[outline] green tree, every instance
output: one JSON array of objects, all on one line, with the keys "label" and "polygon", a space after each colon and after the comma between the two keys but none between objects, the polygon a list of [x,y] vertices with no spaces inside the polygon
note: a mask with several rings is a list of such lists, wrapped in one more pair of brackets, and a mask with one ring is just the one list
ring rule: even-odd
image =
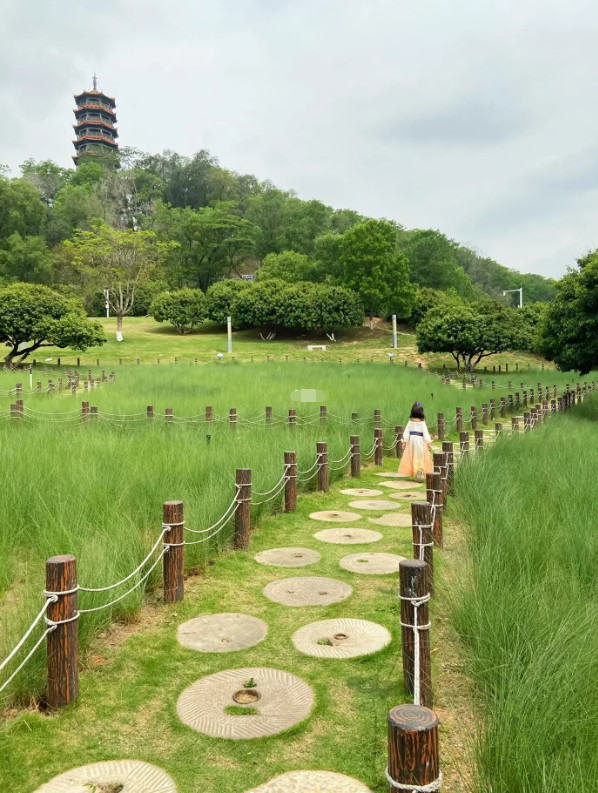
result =
[{"label": "green tree", "polygon": [[351,291],[341,287],[322,284],[317,284],[315,291],[315,305],[317,317],[317,326],[328,334],[332,334],[339,329],[362,326],[364,319],[364,310],[357,296]]},{"label": "green tree", "polygon": [[258,229],[255,251],[256,256],[262,260],[268,253],[278,253],[285,249],[285,231],[286,209],[289,194],[277,189],[267,183],[260,193],[248,197],[245,218],[254,224]]},{"label": "green tree", "polygon": [[342,281],[343,275],[343,270],[341,262],[341,251],[343,243],[343,235],[339,233],[327,233],[316,238],[315,243],[315,251],[314,255],[316,260],[312,278],[318,281],[325,281],[336,283]]},{"label": "green tree", "polygon": [[66,169],[59,166],[51,160],[47,160],[38,162],[32,159],[28,159],[20,166],[23,179],[29,182],[36,187],[39,193],[41,199],[49,208],[53,205],[56,195],[70,180],[74,173],[72,169]]},{"label": "green tree", "polygon": [[401,318],[410,317],[414,298],[414,288],[409,282],[409,265],[406,257],[397,248],[397,228],[391,223],[384,220],[369,220],[352,228],[343,235],[340,258],[343,271],[343,284],[353,290],[358,296],[370,319],[370,327],[373,327],[373,317],[394,314]]},{"label": "green tree", "polygon": [[29,182],[23,179],[16,179],[10,180],[0,176],[0,242],[15,233],[20,233],[21,237],[32,236],[42,235],[47,215],[47,209],[40,197],[38,190]]},{"label": "green tree", "polygon": [[421,286],[442,290],[453,289],[457,294],[466,299],[472,299],[476,296],[472,281],[459,264],[457,253],[459,245],[439,232],[431,229],[402,232],[400,236],[400,244],[409,261],[411,280]]},{"label": "green tree", "polygon": [[411,324],[415,327],[423,320],[429,310],[436,309],[448,309],[457,306],[464,306],[463,301],[453,291],[447,292],[427,287],[418,287],[412,312],[410,319]]},{"label": "green tree", "polygon": [[270,253],[264,259],[256,275],[258,281],[262,281],[274,278],[293,283],[306,280],[310,272],[312,266],[308,256],[291,250],[287,250],[280,253]]},{"label": "green tree", "polygon": [[173,292],[163,293],[156,297],[151,305],[150,312],[157,322],[169,321],[180,334],[186,334],[192,331],[206,319],[207,313],[207,301],[205,295],[198,289],[184,288]]},{"label": "green tree", "polygon": [[529,327],[514,309],[508,309],[490,301],[475,306],[457,305],[450,308],[439,308],[430,310],[418,325],[416,337],[419,352],[451,353],[456,362],[458,371],[463,366],[468,371],[473,370],[484,357],[507,351],[529,349],[531,338]]},{"label": "green tree", "polygon": [[134,305],[137,288],[139,284],[151,279],[155,274],[157,265],[163,261],[169,249],[169,245],[157,241],[155,233],[149,231],[117,230],[105,224],[98,224],[90,231],[77,231],[73,239],[65,241],[64,246],[76,273],[80,275],[88,290],[108,289],[111,314],[117,318],[117,339],[122,340],[122,325],[123,317],[131,313]]},{"label": "green tree", "polygon": [[82,305],[42,285],[18,283],[0,290],[0,341],[8,347],[9,351],[4,360],[4,366],[10,366],[22,363],[31,353],[42,347],[55,346],[62,348],[71,347],[78,350],[84,350],[89,347],[103,344],[106,340],[102,327],[99,323],[87,320]]},{"label": "green tree", "polygon": [[54,275],[54,263],[52,254],[43,236],[28,236],[22,237],[18,232],[14,232],[4,243],[0,250],[0,276],[7,281],[19,281],[48,284],[52,283]]},{"label": "green tree", "polygon": [[206,292],[206,296],[208,304],[208,317],[214,321],[222,325],[226,324],[227,317],[231,316],[234,328],[239,329],[245,327],[236,315],[235,306],[237,299],[247,290],[252,287],[247,281],[232,279],[226,279],[212,284]]},{"label": "green tree", "polygon": [[584,376],[598,365],[598,250],[578,260],[578,269],[569,271],[556,285],[556,297],[546,308],[539,324],[539,334],[538,345],[540,353],[556,364],[558,368],[565,371],[574,370]]}]

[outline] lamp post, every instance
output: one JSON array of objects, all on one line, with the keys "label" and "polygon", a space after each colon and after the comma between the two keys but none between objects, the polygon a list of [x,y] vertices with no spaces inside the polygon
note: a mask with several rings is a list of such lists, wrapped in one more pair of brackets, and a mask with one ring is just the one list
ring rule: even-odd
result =
[{"label": "lamp post", "polygon": [[512,293],[516,292],[519,293],[519,308],[523,308],[523,288],[516,288],[518,289],[505,290],[502,292],[503,296],[504,296],[508,293]]},{"label": "lamp post", "polygon": [[109,311],[110,307],[109,300],[109,291],[108,289],[104,289],[103,291],[105,298],[106,317],[109,318]]}]

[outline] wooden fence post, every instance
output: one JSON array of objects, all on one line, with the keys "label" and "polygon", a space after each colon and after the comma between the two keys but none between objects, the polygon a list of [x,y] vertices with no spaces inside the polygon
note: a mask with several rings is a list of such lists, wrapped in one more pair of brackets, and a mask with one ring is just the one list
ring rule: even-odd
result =
[{"label": "wooden fence post", "polygon": [[381,428],[375,428],[374,433],[374,461],[375,465],[382,466],[383,464],[383,432]]},{"label": "wooden fence post", "polygon": [[524,408],[528,406],[528,393],[526,389],[522,389],[522,404]]},{"label": "wooden fence post", "polygon": [[211,406],[206,406],[205,409],[205,420],[207,424],[212,423],[213,419],[213,407]]},{"label": "wooden fence post", "polygon": [[529,411],[525,411],[523,415],[524,417],[524,432],[527,432],[532,429],[531,424],[531,414]]},{"label": "wooden fence post", "polygon": [[471,406],[471,429],[473,430],[477,430],[477,407],[475,406]]},{"label": "wooden fence post", "polygon": [[81,407],[81,415],[82,423],[87,423],[89,414],[89,402],[87,401],[83,401]]},{"label": "wooden fence post", "polygon": [[493,420],[496,418],[496,401],[494,398],[490,399],[490,419]]},{"label": "wooden fence post", "polygon": [[361,469],[360,437],[357,435],[350,436],[351,450],[351,477],[360,477]]},{"label": "wooden fence post", "polygon": [[396,457],[400,459],[402,456],[402,438],[404,431],[404,427],[401,425],[395,425],[395,449]]},{"label": "wooden fence post", "polygon": [[469,432],[465,431],[461,431],[459,435],[460,435],[460,446],[461,458],[468,455],[469,451]]},{"label": "wooden fence post", "polygon": [[432,531],[435,542],[441,547],[443,546],[443,505],[442,484],[440,472],[426,473],[426,495],[427,501],[432,505],[433,519],[433,527]]},{"label": "wooden fence post", "polygon": [[381,424],[381,410],[375,408],[374,413],[374,426],[375,428],[379,428]]},{"label": "wooden fence post", "polygon": [[483,430],[479,430],[475,429],[474,434],[475,451],[483,450],[484,436]]},{"label": "wooden fence post", "polygon": [[557,403],[555,399],[551,399],[551,412],[556,412],[557,408]]},{"label": "wooden fence post", "polygon": [[284,506],[285,512],[289,512],[296,511],[297,505],[297,453],[293,451],[284,452],[284,460],[286,472],[285,478],[284,501]]},{"label": "wooden fence post", "polygon": [[234,546],[236,550],[245,550],[249,549],[250,531],[251,494],[252,490],[251,480],[252,476],[251,469],[244,469],[238,468],[236,474],[237,496],[236,494],[237,506],[235,512],[235,541]]},{"label": "wooden fence post", "polygon": [[296,426],[296,410],[294,409],[289,409],[288,418],[288,422],[289,426]]},{"label": "wooden fence post", "polygon": [[96,406],[91,406],[90,409],[90,418],[96,421],[97,421],[98,417],[98,407]]},{"label": "wooden fence post", "polygon": [[443,412],[439,412],[437,415],[437,433],[439,441],[443,441],[445,437],[445,421]]},{"label": "wooden fence post", "polygon": [[165,602],[174,602],[183,601],[184,594],[184,518],[182,501],[165,501],[163,505],[163,528],[166,529],[164,536],[164,545],[169,547],[163,557],[163,589]]},{"label": "wooden fence post", "polygon": [[173,409],[171,408],[166,408],[165,411],[165,421],[170,424],[173,420]]},{"label": "wooden fence post", "polygon": [[321,405],[323,406],[320,406],[320,423],[321,425],[325,425],[327,420],[327,408],[325,405]]},{"label": "wooden fence post", "polygon": [[328,461],[327,442],[317,442],[318,467],[317,486],[318,491],[327,491],[329,487],[329,470]]},{"label": "wooden fence post", "polygon": [[267,424],[271,424],[272,420],[272,407],[270,406],[266,406],[265,410],[266,418],[266,422]]},{"label": "wooden fence post", "polygon": [[442,445],[442,450],[447,456],[447,476],[446,481],[448,494],[454,494],[454,446],[453,442],[445,441]]},{"label": "wooden fence post", "polygon": [[395,786],[389,782],[391,793],[396,793],[397,785],[402,785],[404,790],[416,790],[438,781],[438,785],[435,789],[440,790],[441,779],[440,774],[438,746],[438,720],[434,712],[428,708],[411,705],[402,705],[394,708],[388,713],[388,765],[387,770],[388,778],[394,780]]},{"label": "wooden fence post", "polygon": [[463,423],[462,408],[460,407],[456,407],[456,431],[461,432],[463,428]]},{"label": "wooden fence post", "polygon": [[56,708],[68,705],[77,698],[79,686],[78,681],[78,600],[76,558],[71,555],[60,555],[52,557],[46,561],[46,596],[52,600],[46,612],[49,627],[54,627],[46,636],[47,658],[47,700],[50,707]]},{"label": "wooden fence post", "polygon": [[440,452],[434,452],[433,455],[434,472],[440,474],[440,488],[442,492],[442,505],[444,509],[448,501],[448,456],[447,452],[444,451]]},{"label": "wooden fence post", "polygon": [[237,425],[238,416],[237,415],[237,409],[235,408],[231,408],[229,412],[229,419],[230,425],[232,429],[236,429]]},{"label": "wooden fence post", "polygon": [[487,426],[488,424],[488,407],[487,403],[482,403],[482,422],[483,426]]},{"label": "wooden fence post", "polygon": [[503,424],[502,422],[499,422],[495,423],[495,434],[498,438],[502,433],[503,429]]},{"label": "wooden fence post", "polygon": [[[430,654],[429,593],[426,588],[426,563],[417,559],[405,559],[399,562],[399,579],[400,585],[402,652],[404,686],[407,692],[414,697],[414,704],[430,706],[434,703],[431,680]],[[416,663],[416,644],[419,645],[418,661]],[[418,640],[414,637],[417,630]]]},{"label": "wooden fence post", "polygon": [[150,420],[154,418],[154,410],[153,405],[148,405],[146,410],[147,414],[147,419]]},{"label": "wooden fence post", "polygon": [[433,549],[434,541],[432,529],[433,515],[432,505],[427,501],[420,501],[411,503],[412,521],[412,530],[413,558],[426,562],[426,583],[425,590],[432,595],[434,594],[434,570]]},{"label": "wooden fence post", "polygon": [[519,410],[520,406],[520,396],[519,392],[516,392],[515,395],[515,406],[514,404],[515,410]]},{"label": "wooden fence post", "polygon": [[504,397],[500,397],[500,417],[505,419],[506,415],[506,401]]},{"label": "wooden fence post", "polygon": [[357,422],[359,417],[357,412],[352,412],[351,417],[351,418],[353,422]]},{"label": "wooden fence post", "polygon": [[512,433],[514,434],[518,434],[519,432],[519,417],[515,416],[511,418],[512,429]]}]

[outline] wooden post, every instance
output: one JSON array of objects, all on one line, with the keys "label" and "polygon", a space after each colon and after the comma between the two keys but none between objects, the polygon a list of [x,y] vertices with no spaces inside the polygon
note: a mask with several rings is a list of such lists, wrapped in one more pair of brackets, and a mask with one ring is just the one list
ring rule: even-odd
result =
[{"label": "wooden post", "polygon": [[556,385],[553,385],[553,398],[557,399],[558,397],[558,389]]},{"label": "wooden post", "polygon": [[512,412],[514,407],[514,403],[513,396],[512,394],[508,394],[507,397],[507,411]]},{"label": "wooden post", "polygon": [[493,420],[496,418],[496,401],[494,398],[490,399],[490,419]]},{"label": "wooden post", "polygon": [[395,438],[394,440],[396,457],[399,459],[402,457],[402,438],[404,430],[404,427],[400,425],[395,425]]},{"label": "wooden post", "polygon": [[164,544],[168,549],[163,557],[163,589],[165,602],[175,602],[182,601],[184,597],[184,518],[182,501],[165,501],[163,505],[163,528],[167,529],[164,535]]},{"label": "wooden post", "polygon": [[477,407],[475,406],[471,406],[471,429],[475,431],[476,429],[477,431]]},{"label": "wooden post", "polygon": [[555,399],[552,399],[550,405],[551,403],[551,412],[556,412],[557,408],[557,403]]},{"label": "wooden post", "polygon": [[38,393],[41,393],[42,389],[42,383],[41,381],[37,381],[36,385],[36,389]]},{"label": "wooden post", "polygon": [[529,411],[525,411],[523,415],[524,417],[524,432],[528,432],[532,427],[531,426],[531,414]]},{"label": "wooden post", "polygon": [[462,409],[461,407],[456,407],[456,431],[461,432],[463,428],[463,424]]},{"label": "wooden post", "polygon": [[291,512],[296,511],[297,505],[297,453],[293,451],[284,452],[284,460],[286,472],[285,479],[284,502],[284,508],[285,512]]},{"label": "wooden post", "polygon": [[506,415],[506,401],[504,397],[500,397],[500,417],[505,419]]},{"label": "wooden post", "polygon": [[[428,606],[429,593],[426,589],[426,563],[417,559],[404,559],[399,564],[399,573],[401,608],[402,653],[404,686],[407,692],[416,699],[418,704],[433,705],[433,698],[431,680],[430,651],[429,612]],[[418,666],[419,674],[416,680],[416,674],[414,625],[418,625],[419,643]]]},{"label": "wooden post", "polygon": [[526,389],[522,389],[522,404],[524,408],[528,406],[528,393]]},{"label": "wooden post", "polygon": [[374,426],[375,428],[379,428],[381,424],[381,410],[375,408],[374,413]]},{"label": "wooden post", "polygon": [[173,409],[171,408],[166,408],[165,411],[165,421],[170,424],[173,420]]},{"label": "wooden post", "polygon": [[206,406],[205,409],[205,417],[206,423],[212,423],[213,419],[213,407],[211,406]]},{"label": "wooden post", "polygon": [[266,423],[269,424],[272,422],[272,407],[270,406],[266,406],[265,410],[266,418]]},{"label": "wooden post", "polygon": [[514,434],[518,434],[519,432],[519,418],[515,416],[511,418],[512,429],[512,433]]},{"label": "wooden post", "polygon": [[448,453],[444,452],[433,452],[433,461],[435,472],[440,473],[440,488],[442,492],[442,503],[443,509],[447,504],[448,486],[447,482],[448,470]]},{"label": "wooden post", "polygon": [[483,430],[475,430],[474,435],[475,451],[482,450],[484,441],[484,435]]},{"label": "wooden post", "polygon": [[437,415],[437,433],[439,441],[443,441],[445,437],[445,426],[444,413],[440,411]]},{"label": "wooden post", "polygon": [[249,547],[250,535],[250,519],[252,486],[251,481],[252,478],[251,469],[240,469],[236,469],[237,501],[237,505],[235,513],[235,539],[234,546],[236,550],[247,550]]},{"label": "wooden post", "polygon": [[488,407],[487,403],[482,403],[482,422],[483,426],[487,426],[488,424]]},{"label": "wooden post", "polygon": [[237,423],[237,409],[235,408],[231,408],[229,412],[229,420],[231,428],[236,429]]},{"label": "wooden post", "polygon": [[[492,390],[495,390],[496,386],[495,382],[493,379],[491,382],[491,386]],[[494,371],[494,366],[493,368],[493,373]]]},{"label": "wooden post", "polygon": [[350,436],[351,452],[351,477],[360,477],[361,469],[360,437],[357,435]]},{"label": "wooden post", "polygon": [[358,419],[359,417],[357,412],[352,412],[351,417],[352,421],[354,422],[358,422]]},{"label": "wooden post", "polygon": [[327,407],[323,405],[321,406],[320,407],[320,422],[321,426],[326,424],[327,416]]},{"label": "wooden post", "polygon": [[519,410],[520,406],[520,396],[519,392],[516,392],[515,395],[515,410]]},{"label": "wooden post", "polygon": [[535,389],[531,388],[529,390],[529,401],[530,405],[533,405],[534,403],[534,390]]},{"label": "wooden post", "polygon": [[85,401],[83,401],[81,407],[81,415],[82,423],[87,423],[88,419],[89,411],[89,402]]},{"label": "wooden post", "polygon": [[148,405],[146,410],[147,412],[147,419],[150,420],[154,418],[154,410],[153,405]]},{"label": "wooden post", "polygon": [[91,406],[90,411],[90,418],[96,421],[97,421],[98,417],[98,407],[96,406]]},{"label": "wooden post", "polygon": [[48,607],[46,614],[49,624],[56,623],[54,629],[49,632],[46,639],[47,655],[47,700],[50,707],[55,708],[66,706],[78,697],[78,661],[79,657],[78,638],[78,600],[76,558],[70,554],[51,557],[46,563],[46,594],[53,600]]},{"label": "wooden post", "polygon": [[495,425],[495,433],[498,438],[502,433],[503,429],[503,423],[498,421]]},{"label": "wooden post", "polygon": [[422,501],[418,502],[412,502],[411,506],[412,518],[412,530],[413,558],[426,562],[426,579],[425,590],[432,595],[434,594],[434,572],[433,549],[434,541],[432,529],[433,510],[431,504],[427,501]]},{"label": "wooden post", "polygon": [[318,442],[317,447],[318,463],[317,490],[323,492],[328,491],[329,485],[329,470],[328,461],[327,442]]},{"label": "wooden post", "polygon": [[374,433],[374,463],[379,466],[383,466],[383,432],[381,428],[375,428]]},{"label": "wooden post", "polygon": [[447,477],[446,481],[448,494],[454,494],[454,446],[452,442],[446,441],[442,443],[442,450],[447,456]]},{"label": "wooden post", "polygon": [[294,409],[289,409],[288,420],[288,422],[289,426],[296,426],[296,410]]},{"label": "wooden post", "polygon": [[436,543],[442,548],[443,543],[443,517],[442,513],[443,509],[442,485],[440,473],[426,473],[426,495],[427,501],[431,504],[433,513],[433,536]]},{"label": "wooden post", "polygon": [[[84,382],[84,391],[86,391],[86,393],[89,389],[90,382],[86,380]],[[92,383],[93,385],[93,380]]]},{"label": "wooden post", "polygon": [[460,434],[460,445],[461,457],[467,456],[469,452],[469,432],[463,430]]}]

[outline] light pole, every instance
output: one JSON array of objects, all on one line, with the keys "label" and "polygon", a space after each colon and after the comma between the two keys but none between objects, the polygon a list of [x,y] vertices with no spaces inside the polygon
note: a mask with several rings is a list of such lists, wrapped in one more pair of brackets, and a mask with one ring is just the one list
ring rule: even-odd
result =
[{"label": "light pole", "polygon": [[108,289],[104,289],[103,291],[105,298],[106,317],[109,318],[109,310],[110,306],[109,301],[109,291]]},{"label": "light pole", "polygon": [[519,294],[519,308],[523,308],[523,288],[516,288],[518,289],[504,290],[502,294],[503,294],[504,297],[507,293],[511,293],[518,292]]}]

